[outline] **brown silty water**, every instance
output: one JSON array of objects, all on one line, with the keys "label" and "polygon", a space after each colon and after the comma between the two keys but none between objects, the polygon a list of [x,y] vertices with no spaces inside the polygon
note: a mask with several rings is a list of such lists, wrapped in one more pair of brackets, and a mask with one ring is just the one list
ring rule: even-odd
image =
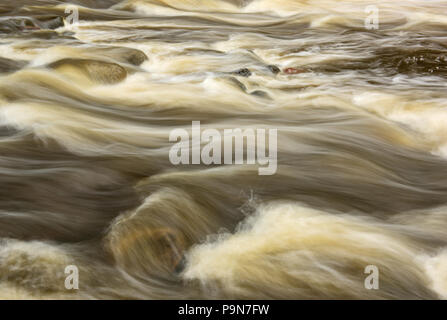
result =
[{"label": "brown silty water", "polygon": [[[379,10],[379,29],[365,28],[367,1],[301,0],[139,0],[17,1],[3,0],[0,5],[0,297],[4,299],[177,299],[190,298],[311,299],[438,299],[447,298],[447,3],[443,1],[374,1]],[[168,155],[174,143],[168,139],[175,128],[191,132],[192,121],[200,121],[201,129],[277,129],[277,171],[271,175],[259,175],[259,164],[173,165]],[[367,291],[364,282],[368,264],[380,270],[380,289]],[[73,265],[79,269],[79,290],[67,290],[65,267]],[[80,20],[73,24],[68,15],[78,11]]]}]

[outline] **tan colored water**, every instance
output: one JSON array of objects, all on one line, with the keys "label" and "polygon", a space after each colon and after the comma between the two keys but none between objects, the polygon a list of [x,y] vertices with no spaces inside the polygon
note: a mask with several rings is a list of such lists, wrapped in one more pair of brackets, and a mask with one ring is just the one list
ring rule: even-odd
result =
[{"label": "tan colored water", "polygon": [[[78,26],[63,21],[67,4],[60,1],[5,0],[0,7],[0,299],[47,298],[74,299],[128,298],[133,299],[205,298],[366,299],[447,299],[447,3],[443,1],[374,1],[380,9],[380,30],[364,29],[367,1],[241,0],[179,0],[73,1],[80,12]],[[203,129],[278,128],[278,170],[273,176],[259,176],[257,165],[171,165],[169,134],[175,127],[190,130],[192,121],[200,121]],[[380,289],[364,289],[365,266],[376,265],[380,271]],[[66,265],[79,267],[79,290],[67,290],[64,286]],[[283,72],[288,68],[298,69],[294,75]]]}]

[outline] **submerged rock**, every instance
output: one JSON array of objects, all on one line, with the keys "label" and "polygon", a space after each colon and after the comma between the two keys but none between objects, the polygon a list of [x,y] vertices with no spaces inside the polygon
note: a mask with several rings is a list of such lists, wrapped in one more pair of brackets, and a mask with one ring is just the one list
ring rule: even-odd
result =
[{"label": "submerged rock", "polygon": [[185,244],[182,234],[177,230],[170,228],[152,228],[147,226],[136,224],[131,221],[127,221],[112,228],[112,233],[108,238],[108,245],[118,265],[129,272],[140,275],[149,274],[155,270],[167,272],[169,274],[181,272],[184,267],[184,259],[183,255]]},{"label": "submerged rock", "polygon": [[52,30],[47,30],[43,29],[41,30],[37,30],[33,32],[26,35],[26,38],[35,38],[48,40],[51,39],[59,38],[60,36],[57,32]]},{"label": "submerged rock", "polygon": [[256,90],[250,93],[251,95],[263,98],[270,98],[270,97],[267,92],[266,92],[262,90]]},{"label": "submerged rock", "polygon": [[13,72],[18,70],[24,67],[27,63],[26,61],[17,61],[5,58],[0,57],[0,73]]},{"label": "submerged rock", "polygon": [[247,91],[247,87],[240,81],[234,77],[230,77],[228,78],[231,83],[232,84],[236,86],[238,88],[245,92]]}]

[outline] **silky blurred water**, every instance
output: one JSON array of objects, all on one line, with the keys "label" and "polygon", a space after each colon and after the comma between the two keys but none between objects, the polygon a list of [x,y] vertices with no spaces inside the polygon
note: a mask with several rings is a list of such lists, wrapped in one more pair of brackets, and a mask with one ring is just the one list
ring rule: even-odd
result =
[{"label": "silky blurred water", "polygon": [[[0,299],[153,299],[216,298],[279,299],[434,299],[447,298],[447,1],[224,0],[80,0],[68,2],[52,0],[3,0],[0,4],[0,248]],[[173,165],[169,160],[169,132],[180,127],[190,131],[192,121],[200,121],[202,129],[277,129],[277,173],[269,176],[258,175],[258,165]],[[367,265],[376,265],[380,273],[380,289],[368,291],[364,285]],[[64,269],[70,264],[79,268],[79,290],[66,290]],[[379,29],[365,28],[369,4],[379,8]],[[72,24],[67,15],[78,10],[80,22]]]}]

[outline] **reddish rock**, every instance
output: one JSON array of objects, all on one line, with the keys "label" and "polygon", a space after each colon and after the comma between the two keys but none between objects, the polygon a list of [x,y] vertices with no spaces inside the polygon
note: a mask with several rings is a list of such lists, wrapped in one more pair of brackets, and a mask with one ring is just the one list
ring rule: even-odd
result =
[{"label": "reddish rock", "polygon": [[303,69],[301,69],[289,67],[289,68],[284,69],[283,72],[287,74],[297,74],[305,72],[307,72]]}]

